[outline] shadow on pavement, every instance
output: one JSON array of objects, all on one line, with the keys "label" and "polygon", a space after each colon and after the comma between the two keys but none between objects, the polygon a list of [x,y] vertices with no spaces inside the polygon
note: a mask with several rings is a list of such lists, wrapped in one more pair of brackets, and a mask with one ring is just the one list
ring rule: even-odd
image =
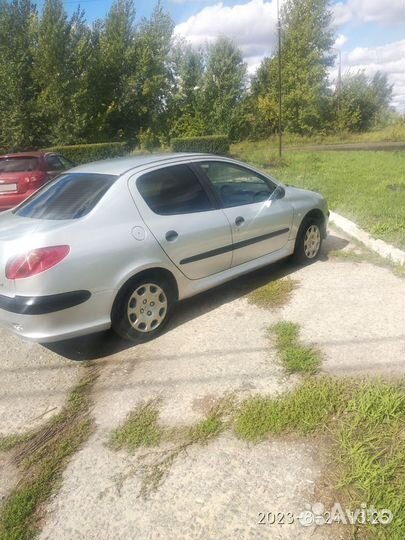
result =
[{"label": "shadow on pavement", "polygon": [[[289,258],[244,275],[217,287],[180,302],[166,327],[165,332],[173,331],[177,327],[195,318],[211,311],[222,305],[244,296],[271,281],[285,277],[297,271],[300,267],[293,264]],[[44,344],[43,346],[67,359],[75,361],[85,361],[101,359],[134,347],[133,344],[120,338],[112,331],[109,331],[50,344]],[[320,262],[326,262],[331,251],[341,250],[348,245],[348,241],[337,236],[330,234],[323,244]]]}]

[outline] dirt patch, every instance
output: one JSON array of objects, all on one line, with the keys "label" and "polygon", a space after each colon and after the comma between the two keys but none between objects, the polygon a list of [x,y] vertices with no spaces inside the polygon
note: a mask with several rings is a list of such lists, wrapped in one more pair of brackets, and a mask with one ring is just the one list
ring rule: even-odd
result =
[{"label": "dirt patch", "polygon": [[209,413],[209,412],[218,402],[218,396],[208,394],[208,395],[198,398],[194,399],[192,406],[193,410],[199,414],[205,415]]},{"label": "dirt patch", "polygon": [[0,435],[4,436],[24,433],[36,429],[61,411],[67,395],[77,381],[81,368],[79,364],[67,361],[59,356],[38,344],[26,342],[4,330],[0,330],[1,355],[0,378],[2,382],[0,390]]}]

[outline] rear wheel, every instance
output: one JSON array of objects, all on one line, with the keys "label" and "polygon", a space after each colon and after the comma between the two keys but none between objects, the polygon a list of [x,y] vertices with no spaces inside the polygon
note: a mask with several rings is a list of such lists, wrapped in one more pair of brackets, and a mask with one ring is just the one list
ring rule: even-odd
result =
[{"label": "rear wheel", "polygon": [[167,321],[175,302],[175,296],[169,283],[165,280],[159,277],[157,278],[152,275],[137,279],[135,279],[126,286],[117,297],[112,314],[112,327],[116,333],[125,339],[138,343],[149,341],[158,335],[162,330]]},{"label": "rear wheel", "polygon": [[308,264],[318,259],[322,244],[322,235],[319,221],[312,219],[307,219],[302,225],[298,234],[294,254],[294,259],[301,264]]}]

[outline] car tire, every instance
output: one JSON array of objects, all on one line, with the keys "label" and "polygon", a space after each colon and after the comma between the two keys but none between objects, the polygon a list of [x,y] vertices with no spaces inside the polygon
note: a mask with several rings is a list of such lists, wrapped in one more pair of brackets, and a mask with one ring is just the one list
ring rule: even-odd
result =
[{"label": "car tire", "polygon": [[115,300],[112,312],[112,328],[121,338],[137,343],[142,343],[152,340],[161,333],[173,309],[176,299],[172,284],[161,276],[150,274],[130,281],[120,292]]},{"label": "car tire", "polygon": [[298,233],[293,256],[294,261],[299,264],[310,264],[318,259],[321,251],[322,243],[322,232],[319,220],[312,218],[305,219],[300,228]]}]

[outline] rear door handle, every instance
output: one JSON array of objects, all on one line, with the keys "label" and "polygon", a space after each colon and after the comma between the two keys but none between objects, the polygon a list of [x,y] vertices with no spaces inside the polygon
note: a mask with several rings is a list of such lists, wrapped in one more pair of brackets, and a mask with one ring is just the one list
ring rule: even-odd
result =
[{"label": "rear door handle", "polygon": [[178,234],[176,231],[172,230],[171,230],[166,233],[165,237],[168,242],[172,242],[176,240],[178,238]]},{"label": "rear door handle", "polygon": [[235,222],[236,226],[238,226],[242,225],[245,221],[245,220],[242,216],[238,216],[237,218],[236,216]]}]

